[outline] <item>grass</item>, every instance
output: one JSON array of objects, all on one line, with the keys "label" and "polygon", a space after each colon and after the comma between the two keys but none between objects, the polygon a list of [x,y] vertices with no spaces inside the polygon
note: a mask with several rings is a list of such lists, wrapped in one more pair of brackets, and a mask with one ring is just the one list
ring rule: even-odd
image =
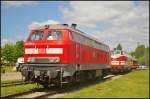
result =
[{"label": "grass", "polygon": [[[5,96],[11,94],[13,94],[21,92],[28,91],[35,88],[37,88],[39,87],[35,84],[28,84],[24,85],[20,85],[7,87],[1,87],[1,96]],[[40,85],[40,87],[41,87],[41,86]]]},{"label": "grass", "polygon": [[6,81],[1,81],[1,83],[10,83],[13,82],[22,81],[24,80],[4,80]]},{"label": "grass", "polygon": [[107,81],[103,83],[98,83],[94,85],[88,86],[80,89],[73,92],[71,92],[64,96],[63,98],[149,98],[149,70],[136,70],[138,71],[134,71],[128,74],[124,75],[117,79],[109,81]]}]

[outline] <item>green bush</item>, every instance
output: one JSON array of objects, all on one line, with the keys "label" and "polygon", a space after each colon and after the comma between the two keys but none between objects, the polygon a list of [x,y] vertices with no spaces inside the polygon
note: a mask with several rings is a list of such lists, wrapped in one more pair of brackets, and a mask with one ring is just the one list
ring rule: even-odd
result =
[{"label": "green bush", "polygon": [[1,73],[14,72],[16,71],[13,70],[14,66],[3,66],[1,69]]}]

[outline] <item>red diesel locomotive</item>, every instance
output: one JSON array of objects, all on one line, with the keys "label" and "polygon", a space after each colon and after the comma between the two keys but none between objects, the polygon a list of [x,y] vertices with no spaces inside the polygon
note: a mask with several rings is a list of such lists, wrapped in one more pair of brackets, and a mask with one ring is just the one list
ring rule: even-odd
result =
[{"label": "red diesel locomotive", "polygon": [[46,87],[51,84],[60,84],[72,82],[83,81],[86,79],[89,79],[98,77],[102,77],[110,70],[111,66],[111,55],[109,47],[101,42],[85,33],[80,31],[76,28],[76,24],[72,24],[72,26],[68,26],[67,24],[50,24],[52,25],[47,25],[31,30],[30,34],[26,41],[24,45],[24,62],[21,72],[27,81],[28,80],[34,81]]},{"label": "red diesel locomotive", "polygon": [[111,56],[111,60],[112,70],[111,68],[112,72],[117,73],[128,71],[130,71],[132,69],[136,69],[138,66],[138,61],[134,58],[128,54],[124,51],[120,50],[114,50],[113,52],[112,50]]}]

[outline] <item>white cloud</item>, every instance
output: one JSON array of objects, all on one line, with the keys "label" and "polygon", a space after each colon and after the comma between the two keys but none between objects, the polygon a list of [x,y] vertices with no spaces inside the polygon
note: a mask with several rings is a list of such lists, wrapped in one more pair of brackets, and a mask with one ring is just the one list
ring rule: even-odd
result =
[{"label": "white cloud", "polygon": [[8,7],[13,6],[17,7],[25,5],[32,5],[37,3],[37,1],[2,1],[2,4]]},{"label": "white cloud", "polygon": [[[95,1],[89,2],[91,1],[83,1],[85,2],[79,1],[72,1],[69,3],[69,7],[61,7],[61,9],[60,9],[63,14],[63,19],[69,23],[76,23],[80,26],[83,27],[87,27],[88,31],[89,29],[93,30],[92,35],[94,35],[102,41],[107,43],[111,48],[116,47],[118,43],[122,44],[125,50],[131,50],[135,49],[137,41],[138,42],[140,42],[148,46],[149,44],[149,2],[145,1],[140,1],[136,7],[133,2],[134,1]],[[99,29],[101,27],[99,26],[103,27],[103,25],[98,25],[100,24],[104,24],[106,25],[104,30],[103,31]]]},{"label": "white cloud", "polygon": [[49,20],[45,22],[33,22],[28,26],[29,30],[37,28],[44,25],[51,24],[59,24],[59,22],[54,20]]},{"label": "white cloud", "polygon": [[[68,20],[70,22],[68,23],[76,22],[80,24],[81,25],[89,27],[94,26],[95,26],[95,24],[102,21],[106,21],[106,20],[108,21],[117,16],[122,15],[120,14],[129,12],[127,10],[131,9],[130,5],[133,5],[130,2],[126,1],[121,2],[115,1],[117,2],[111,1],[108,2],[104,1],[96,1],[92,2],[88,1],[84,2],[86,1],[72,1],[71,3],[70,1],[70,6],[72,10],[71,10],[68,8],[62,8],[60,9],[64,15],[64,19]],[[122,7],[124,8],[120,9],[122,5]]]}]

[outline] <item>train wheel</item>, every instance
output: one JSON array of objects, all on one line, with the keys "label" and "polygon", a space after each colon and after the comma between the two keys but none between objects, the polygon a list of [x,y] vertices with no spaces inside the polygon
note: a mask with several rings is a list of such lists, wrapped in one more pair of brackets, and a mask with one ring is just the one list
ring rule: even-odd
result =
[{"label": "train wheel", "polygon": [[103,77],[109,74],[110,74],[110,69],[103,69],[102,71],[102,75]]},{"label": "train wheel", "polygon": [[48,88],[49,87],[49,83],[46,81],[39,81],[39,82],[44,88]]},{"label": "train wheel", "polygon": [[49,88],[48,84],[46,83],[41,85],[45,88]]}]

